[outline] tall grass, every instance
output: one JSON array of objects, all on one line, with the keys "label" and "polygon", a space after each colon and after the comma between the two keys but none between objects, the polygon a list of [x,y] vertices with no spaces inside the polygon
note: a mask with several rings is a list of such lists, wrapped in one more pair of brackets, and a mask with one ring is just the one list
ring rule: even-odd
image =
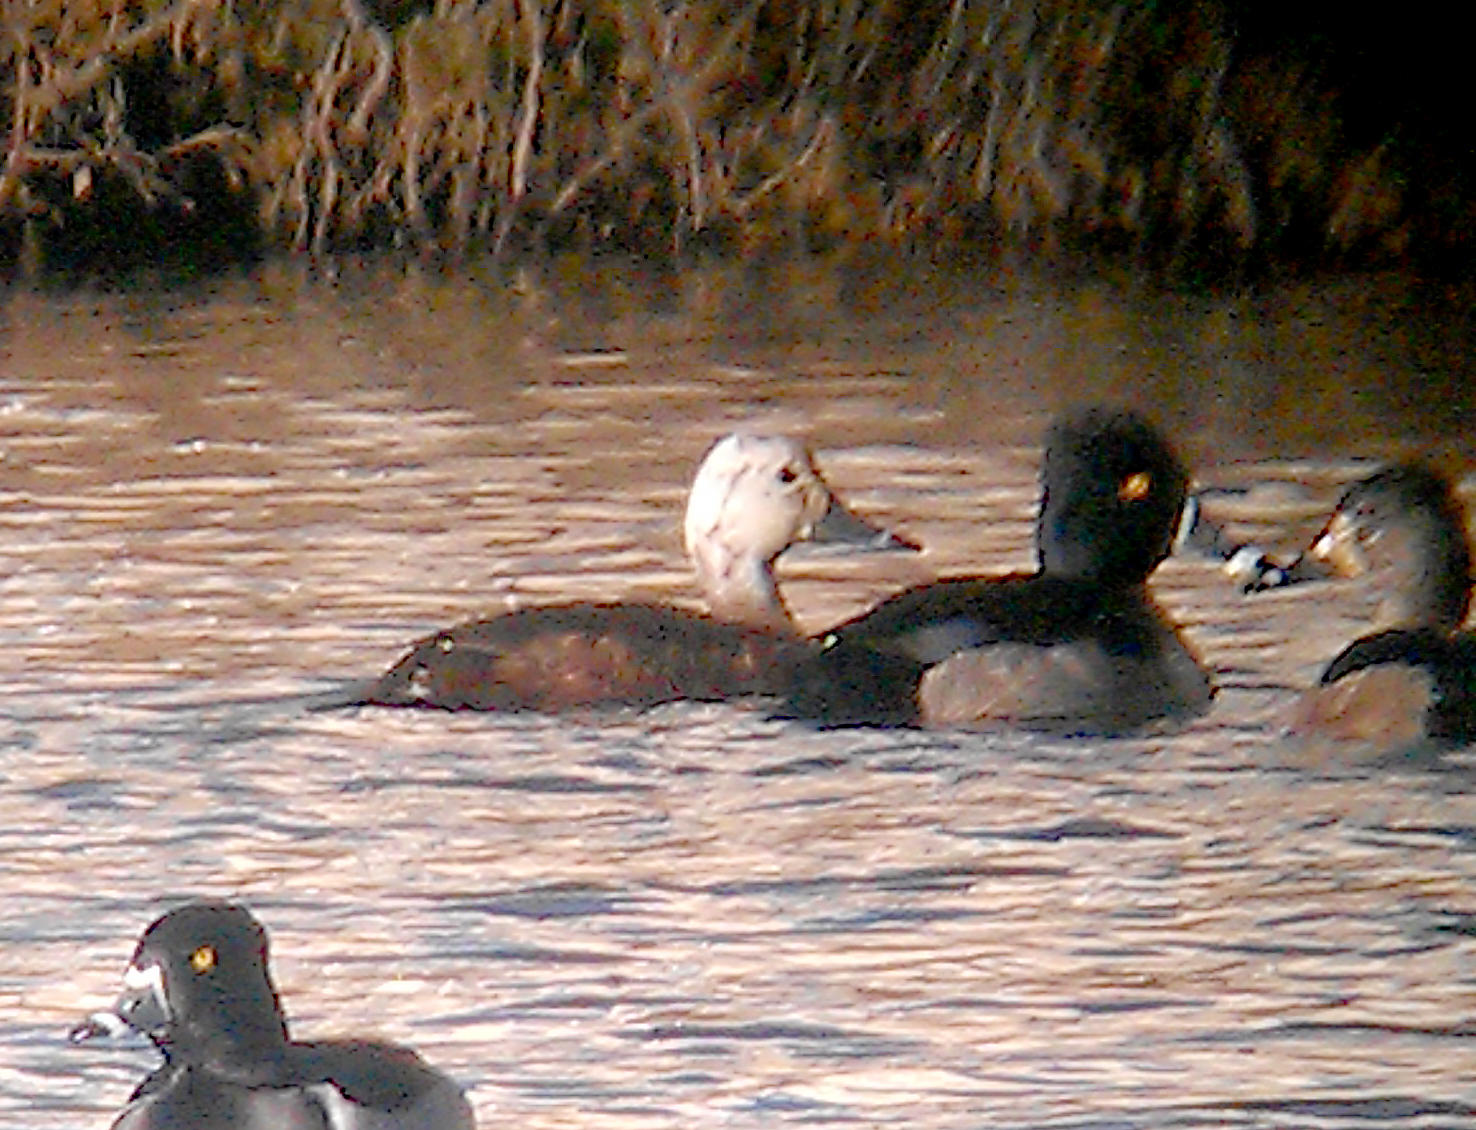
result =
[{"label": "tall grass", "polygon": [[[367,245],[456,253],[573,241],[671,252],[687,247],[840,246],[852,241],[1096,249],[1166,261],[1269,254],[1402,253],[1412,234],[1400,173],[1383,147],[1360,152],[1347,147],[1333,98],[1304,61],[1239,55],[1227,12],[1216,4],[1079,0],[748,0],[378,0],[39,0],[7,5],[0,55],[0,107],[12,127],[0,179],[0,242],[38,254],[91,211],[138,212],[185,221],[237,208],[261,245],[318,253]],[[171,230],[134,225],[139,239]]]}]

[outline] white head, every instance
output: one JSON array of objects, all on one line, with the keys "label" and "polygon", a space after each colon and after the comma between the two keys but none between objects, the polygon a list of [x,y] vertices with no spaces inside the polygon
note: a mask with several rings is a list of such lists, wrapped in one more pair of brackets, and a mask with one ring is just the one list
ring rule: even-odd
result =
[{"label": "white head", "polygon": [[685,545],[693,558],[719,545],[731,556],[771,561],[793,542],[807,538],[830,506],[830,493],[819,476],[807,448],[790,437],[734,433],[719,441],[709,452],[698,471],[691,488],[685,520]]},{"label": "white head", "polygon": [[915,551],[918,547],[856,517],[834,497],[816,469],[808,449],[800,441],[780,436],[734,433],[717,442],[701,464],[691,488],[685,520],[685,543],[714,616],[775,631],[793,631],[793,624],[779,596],[771,568],[775,557],[799,542],[817,543],[843,553],[899,549]]},{"label": "white head", "polygon": [[718,442],[703,460],[690,491],[684,526],[685,545],[715,615],[762,627],[790,628],[790,619],[779,598],[770,567],[774,558],[796,541],[807,539],[830,508],[831,497],[803,443],[787,437],[733,433]]}]

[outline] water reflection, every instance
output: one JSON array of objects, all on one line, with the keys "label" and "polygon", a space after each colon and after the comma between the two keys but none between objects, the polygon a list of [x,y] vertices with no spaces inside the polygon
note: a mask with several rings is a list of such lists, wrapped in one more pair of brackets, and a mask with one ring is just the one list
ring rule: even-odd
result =
[{"label": "water reflection", "polygon": [[552,718],[305,710],[313,695],[377,671],[413,636],[465,616],[547,599],[648,598],[696,604],[680,549],[681,498],[696,458],[737,422],[807,436],[830,483],[859,509],[928,546],[923,557],[792,563],[783,578],[802,627],[816,630],[930,574],[1028,565],[1038,436],[1049,412],[1093,386],[1155,412],[1181,439],[1219,517],[1240,536],[1296,548],[1363,462],[1423,447],[1468,459],[1462,358],[1416,292],[1332,286],[1217,302],[1007,280],[989,293],[937,277],[900,287],[878,277],[585,276],[551,270],[546,277],[314,286],[271,272],[184,298],[9,298],[0,381],[0,632],[10,693],[0,700],[0,871],[7,900],[0,974],[0,1123],[104,1126],[150,1058],[144,1050],[71,1050],[62,1037],[77,1013],[107,998],[140,928],[173,899],[200,893],[244,898],[274,932],[279,982],[299,1035],[367,1030],[414,1044],[470,1087],[483,1125],[644,1127],[772,1124],[1198,1126],[1476,1125],[1471,1040],[1475,818],[1467,756],[1407,767],[1300,763],[1275,737],[1277,713],[1359,627],[1358,593],[1331,585],[1243,600],[1204,562],[1171,561],[1154,588],[1221,679],[1215,709],[1180,735],[1086,745],[1013,735],[810,732],[741,707],[687,706]]}]

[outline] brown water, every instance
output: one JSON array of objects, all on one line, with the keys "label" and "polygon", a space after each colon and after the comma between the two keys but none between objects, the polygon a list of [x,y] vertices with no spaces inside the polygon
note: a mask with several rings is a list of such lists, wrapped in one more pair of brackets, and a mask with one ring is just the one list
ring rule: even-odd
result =
[{"label": "brown water", "polygon": [[807,435],[840,494],[929,547],[921,558],[798,564],[784,571],[792,606],[816,630],[931,573],[1027,566],[1038,437],[1053,408],[1105,395],[1150,407],[1179,438],[1218,516],[1241,534],[1292,549],[1367,459],[1424,449],[1472,467],[1466,307],[1381,279],[1226,299],[1186,299],[1109,286],[790,270],[679,276],[555,265],[529,279],[435,278],[311,285],[276,271],[182,297],[8,298],[0,340],[0,636],[7,693],[0,701],[0,1126],[104,1126],[154,1057],[147,1049],[68,1048],[65,1028],[112,995],[139,929],[172,900],[204,893],[246,900],[272,929],[280,986],[299,1035],[368,1031],[412,1043],[468,1086],[483,1126],[750,1127],[800,1124],[929,1127],[1476,1126],[1476,812],[1469,756],[1399,767],[1304,762],[1277,736],[1276,714],[1357,628],[1357,594],[1333,584],[1245,600],[1204,561],[1171,561],[1154,584],[1223,687],[1211,714],[1180,735],[1087,744],[1013,735],[810,731],[741,706],[682,706],[563,719],[304,709],[304,697],[377,672],[416,634],[474,613],[564,597],[695,599],[679,549],[685,481],[710,440],[738,424]]}]

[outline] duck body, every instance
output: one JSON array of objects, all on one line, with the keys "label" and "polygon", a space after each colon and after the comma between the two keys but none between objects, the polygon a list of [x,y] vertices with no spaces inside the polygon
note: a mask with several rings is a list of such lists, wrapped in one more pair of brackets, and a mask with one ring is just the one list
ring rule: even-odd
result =
[{"label": "duck body", "polygon": [[145,931],[124,978],[125,990],[111,1010],[94,1014],[72,1032],[74,1042],[131,1030],[149,1037],[166,1059],[135,1091],[112,1127],[120,1130],[474,1130],[472,1110],[457,1085],[408,1048],[373,1040],[291,1041],[268,968],[265,930],[246,909],[228,903],[198,902],[170,911]]},{"label": "duck body", "polygon": [[718,620],[660,605],[586,603],[529,609],[452,628],[416,643],[373,687],[364,700],[372,704],[491,711],[556,711],[610,704],[645,706],[679,700],[716,701],[740,696],[780,694],[787,682],[784,673],[812,653],[813,644],[798,637]]},{"label": "duck body", "polygon": [[1387,746],[1389,752],[1426,743],[1447,749],[1476,743],[1476,637],[1468,633],[1446,634],[1428,628],[1411,630],[1394,629],[1363,637],[1353,642],[1327,666],[1316,689],[1304,697],[1297,727],[1304,732],[1317,727],[1332,735],[1344,731],[1351,736]]},{"label": "duck body", "polygon": [[1291,715],[1288,729],[1304,742],[1321,746],[1353,743],[1376,755],[1393,755],[1476,743],[1476,634],[1459,631],[1470,601],[1471,563],[1464,512],[1447,481],[1427,466],[1397,463],[1350,487],[1303,558],[1346,578],[1362,578],[1372,590],[1372,631],[1348,644],[1325,668],[1317,684],[1302,694]]},{"label": "duck body", "polygon": [[778,692],[788,685],[787,673],[811,654],[815,646],[799,635],[777,589],[772,567],[778,555],[800,542],[851,552],[917,548],[857,518],[830,493],[803,444],[787,437],[735,433],[718,442],[703,461],[689,494],[684,539],[712,614],[653,604],[589,602],[524,609],[440,631],[417,642],[355,703],[498,711],[553,711],[601,705],[646,706],[676,700],[717,700]]},{"label": "duck body", "polygon": [[1048,437],[1037,539],[1042,565],[1035,573],[944,580],[899,594],[823,636],[821,653],[801,667],[789,694],[790,713],[830,725],[1004,725],[1071,733],[1119,733],[1157,720],[1199,713],[1213,694],[1208,678],[1146,593],[1146,576],[1171,547],[1188,476],[1153,428],[1131,413],[1095,409],[1058,421]]},{"label": "duck body", "polygon": [[123,1114],[113,1124],[114,1130],[158,1130],[178,1128],[201,1130],[409,1130],[413,1127],[472,1127],[471,1112],[460,1093],[408,1049],[369,1041],[348,1041],[333,1043],[294,1043],[268,1062],[215,1068],[170,1063],[158,1070],[136,1090]]},{"label": "duck body", "polygon": [[1106,590],[1080,579],[1033,574],[943,582],[891,598],[854,626],[831,633],[829,649],[816,659],[791,693],[799,715],[839,724],[968,726],[1001,724],[1054,732],[1109,734],[1134,730],[1157,719],[1196,714],[1206,707],[1213,690],[1196,660],[1141,590]]}]

